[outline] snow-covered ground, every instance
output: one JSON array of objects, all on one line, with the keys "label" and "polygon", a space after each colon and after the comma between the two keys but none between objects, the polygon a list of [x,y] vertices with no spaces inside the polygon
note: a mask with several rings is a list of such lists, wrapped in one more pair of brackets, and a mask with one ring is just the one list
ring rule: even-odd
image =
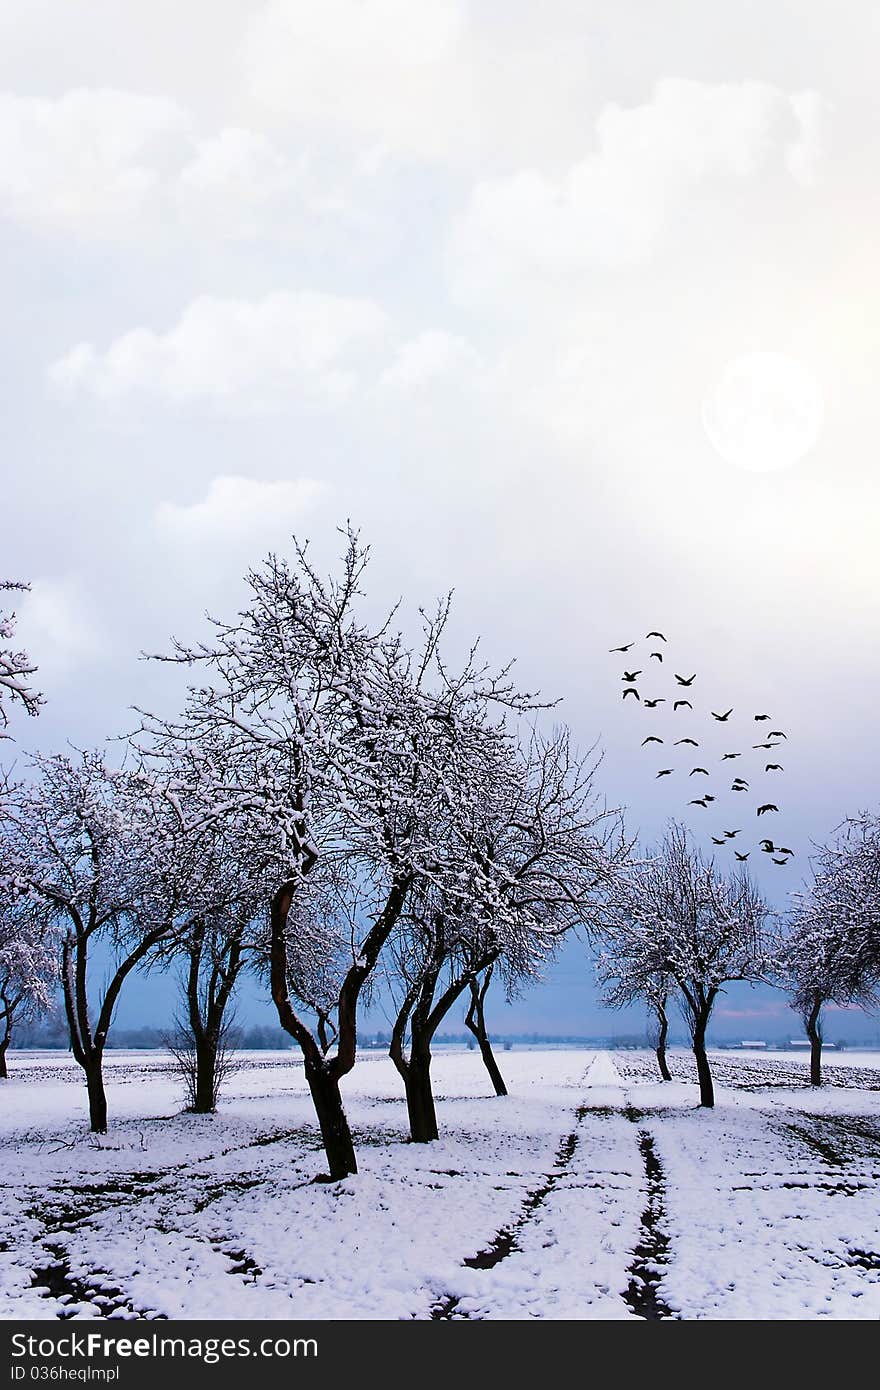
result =
[{"label": "snow-covered ground", "polygon": [[215,1117],[183,1114],[180,1087],[168,1057],[155,1053],[111,1053],[107,1060],[111,1131],[100,1138],[87,1134],[81,1072],[65,1054],[12,1054],[12,1079],[0,1085],[3,1188],[0,1200],[0,1315],[6,1319],[80,1317],[419,1319],[434,1318],[880,1318],[880,1053],[828,1055],[828,1086],[815,1093],[805,1084],[807,1058],[786,1053],[718,1053],[712,1058],[719,1089],[715,1111],[699,1111],[690,1055],[672,1052],[673,1083],[660,1085],[649,1053],[517,1050],[498,1054],[512,1094],[490,1098],[478,1053],[440,1050],[434,1064],[441,1140],[428,1146],[409,1145],[399,1078],[384,1055],[365,1052],[343,1086],[359,1154],[360,1174],[340,1184],[315,1183],[324,1163],[301,1067],[293,1054],[245,1053]]}]

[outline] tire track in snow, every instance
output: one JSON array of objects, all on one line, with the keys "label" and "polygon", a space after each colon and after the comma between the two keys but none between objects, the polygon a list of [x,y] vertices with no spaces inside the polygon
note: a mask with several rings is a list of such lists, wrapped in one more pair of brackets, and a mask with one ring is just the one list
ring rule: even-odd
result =
[{"label": "tire track in snow", "polygon": [[[553,1169],[546,1176],[541,1186],[528,1192],[521,1205],[519,1214],[516,1219],[498,1231],[486,1247],[473,1256],[465,1257],[461,1265],[472,1269],[489,1270],[518,1250],[517,1237],[522,1228],[532,1219],[536,1210],[543,1204],[571,1163],[578,1141],[578,1134],[573,1130],[562,1141],[555,1157]],[[452,1295],[431,1307],[431,1320],[450,1320],[456,1317],[456,1310],[461,1300],[462,1295]],[[576,1112],[576,1122],[580,1122],[586,1109],[581,1106]]]},{"label": "tire track in snow", "polygon": [[[672,1319],[676,1316],[661,1297],[659,1291],[664,1274],[670,1263],[670,1240],[663,1228],[665,1223],[665,1177],[651,1136],[646,1129],[638,1129],[638,1144],[644,1165],[647,1188],[647,1201],[641,1217],[640,1238],[633,1252],[633,1259],[627,1272],[631,1278],[623,1299],[637,1316],[646,1320]],[[637,1125],[644,1116],[628,1102],[623,1112],[631,1122]]]},{"label": "tire track in snow", "polygon": [[[521,1204],[518,1216],[496,1233],[486,1247],[473,1256],[466,1257],[461,1261],[464,1267],[486,1270],[491,1269],[518,1249],[517,1236],[544,1202],[570,1164],[578,1143],[577,1127],[587,1112],[587,1104],[583,1102],[575,1111],[575,1127],[560,1143],[551,1172],[546,1175],[540,1187],[529,1191]],[[456,1311],[463,1295],[450,1295],[433,1305],[430,1314],[431,1320],[452,1320],[456,1318]],[[581,1084],[585,1083],[595,1063],[594,1058],[584,1075]],[[467,1315],[457,1314],[461,1319]]]},{"label": "tire track in snow", "polygon": [[[520,1249],[517,1238],[569,1170],[579,1142],[578,1128],[588,1114],[613,1113],[609,1105],[591,1106],[585,1098],[575,1110],[575,1128],[561,1140],[551,1172],[546,1175],[541,1185],[526,1194],[516,1218],[498,1231],[488,1244],[475,1255],[463,1258],[462,1266],[477,1270],[490,1270]],[[616,1085],[620,1083],[620,1077],[607,1054],[599,1053],[592,1060],[581,1081],[582,1085]],[[433,1305],[430,1314],[431,1320],[447,1320],[464,1319],[468,1315],[457,1311],[463,1296],[452,1294]]]}]

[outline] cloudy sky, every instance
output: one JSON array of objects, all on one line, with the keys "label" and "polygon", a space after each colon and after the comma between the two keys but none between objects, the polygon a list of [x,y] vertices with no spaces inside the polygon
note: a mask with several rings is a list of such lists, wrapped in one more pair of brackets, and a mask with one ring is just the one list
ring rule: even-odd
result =
[{"label": "cloudy sky", "polygon": [[[787,733],[784,780],[774,785],[792,866],[757,866],[776,898],[798,884],[809,849],[849,812],[877,801],[878,470],[878,13],[866,0],[743,0],[738,6],[586,0],[225,0],[6,0],[0,12],[0,277],[3,289],[4,572],[33,584],[19,608],[19,634],[39,660],[46,710],[18,739],[46,750],[124,729],[129,704],[168,701],[168,672],[139,662],[139,653],[200,632],[204,613],[234,610],[243,569],[296,530],[329,565],[348,517],[373,545],[376,605],[402,594],[414,606],[454,586],[460,640],[479,632],[492,656],[516,654],[522,682],[563,698],[562,712],[584,744],[602,739],[602,789],[647,836],[685,807],[686,768],[658,782],[656,753],[640,747],[650,716],[621,695],[619,659],[607,650],[659,628],[669,637],[662,682],[697,671],[694,726],[733,705],[743,748],[753,712],[767,710]],[[598,1026],[576,960],[547,997],[518,1006],[516,1025],[562,1017],[573,1032]],[[637,646],[638,662],[661,692],[660,664]]]}]

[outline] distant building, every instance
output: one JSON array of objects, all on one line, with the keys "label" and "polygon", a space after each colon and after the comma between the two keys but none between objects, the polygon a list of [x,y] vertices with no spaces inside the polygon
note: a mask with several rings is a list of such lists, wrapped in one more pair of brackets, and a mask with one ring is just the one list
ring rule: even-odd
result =
[{"label": "distant building", "polygon": [[768,1044],[763,1040],[742,1040],[737,1044],[740,1048],[749,1049],[766,1049]]}]

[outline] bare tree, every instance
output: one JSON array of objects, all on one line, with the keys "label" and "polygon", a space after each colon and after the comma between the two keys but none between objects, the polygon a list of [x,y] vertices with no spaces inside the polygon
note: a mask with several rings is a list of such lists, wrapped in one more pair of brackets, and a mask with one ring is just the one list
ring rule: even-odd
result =
[{"label": "bare tree", "polygon": [[0,916],[0,1079],[7,1079],[7,1053],[15,1023],[31,1020],[51,1008],[53,989],[58,983],[57,940],[42,920],[37,905],[26,895],[19,894],[7,897]]},{"label": "bare tree", "polygon": [[820,847],[814,861],[813,899],[845,926],[850,951],[867,978],[880,978],[880,815],[872,812],[862,812],[845,821],[829,843]]},{"label": "bare tree", "polygon": [[430,1142],[438,1137],[436,1110],[431,1082],[431,1044],[439,1023],[467,985],[469,974],[467,938],[460,931],[454,917],[450,919],[438,906],[435,911],[418,906],[408,927],[403,931],[394,951],[394,973],[403,985],[403,992],[392,1029],[389,1054],[404,1082],[411,1139],[415,1142]]},{"label": "bare tree", "polygon": [[[264,954],[266,908],[273,884],[273,865],[261,843],[250,838],[252,827],[247,817],[204,818],[201,813],[199,772],[184,758],[163,766],[163,775],[152,781],[153,794],[163,798],[167,815],[166,854],[191,865],[193,871],[181,881],[177,904],[180,928],[157,945],[152,961],[159,965],[182,966],[183,1007],[172,1046],[189,1089],[190,1109],[197,1113],[210,1113],[215,1109],[223,1072],[229,1074],[229,1052],[234,1034],[228,1011],[241,973]],[[216,766],[224,751],[215,738],[200,749],[201,756],[210,756]]]},{"label": "bare tree", "polygon": [[[44,700],[42,695],[33,689],[30,680],[37,668],[25,650],[15,650],[10,644],[14,638],[16,627],[16,614],[9,609],[0,609],[0,738],[9,737],[4,732],[9,722],[8,708],[10,704],[19,704],[29,716],[36,716]],[[15,581],[0,581],[0,592],[29,592],[29,585]]]},{"label": "bare tree", "polygon": [[[85,1074],[92,1131],[102,1133],[107,1129],[107,1104],[103,1076],[103,1055],[119,995],[129,974],[174,932],[189,866],[168,848],[170,822],[163,802],[154,798],[151,785],[139,775],[110,768],[99,753],[83,753],[75,760],[60,756],[36,759],[34,784],[17,792],[10,831],[18,883],[42,906],[45,924],[58,932],[61,940],[61,982],[72,1051]],[[92,947],[99,939],[111,947],[114,956],[106,982],[96,988],[91,968]]]},{"label": "bare tree", "polygon": [[810,1081],[814,1087],[822,1084],[823,1011],[828,1004],[876,1007],[880,989],[880,835],[875,818],[865,814],[846,823],[832,842],[819,848],[814,864],[814,880],[808,893],[795,894],[795,904],[777,948],[780,981],[801,1017],[810,1043]]},{"label": "bare tree", "polygon": [[[470,705],[481,702],[522,703],[502,673],[493,675],[470,660],[454,678],[438,660],[437,647],[449,611],[446,604],[424,622],[423,640],[415,653],[391,627],[393,614],[372,629],[357,616],[368,553],[349,532],[341,576],[322,579],[299,546],[292,564],[273,556],[247,576],[249,603],[233,623],[214,622],[211,640],[190,648],[178,643],[171,659],[206,671],[205,684],[191,688],[185,712],[173,721],[143,716],[153,757],[178,759],[183,751],[200,774],[204,821],[247,818],[255,839],[261,831],[277,872],[269,907],[269,978],[279,1021],[302,1049],[307,1080],[318,1117],[332,1179],[356,1172],[356,1158],[338,1084],[356,1062],[358,1003],[416,881],[430,879],[443,859],[434,840],[449,811],[450,791],[444,779],[447,756],[437,754]],[[315,903],[328,901],[322,950],[301,952],[303,925],[315,922]],[[202,752],[206,739],[222,742],[223,756]],[[317,1000],[315,985],[328,992]]]},{"label": "bare tree", "polygon": [[606,906],[605,956],[608,963],[599,967],[606,977],[621,982],[631,998],[648,998],[652,983],[668,976],[679,990],[692,1039],[702,1107],[714,1106],[714,1088],[706,1048],[706,1031],[716,999],[728,982],[765,980],[771,965],[770,947],[765,940],[766,905],[747,874],[729,875],[719,870],[712,859],[706,862],[683,826],[672,824],[654,855],[634,863],[626,876],[615,884]]},{"label": "bare tree", "polygon": [[647,983],[645,991],[645,998],[652,1012],[652,1017],[649,1022],[649,1039],[654,1049],[662,1082],[669,1082],[673,1079],[667,1063],[667,1044],[669,1027],[668,1010],[671,987],[668,977],[661,976]]},{"label": "bare tree", "polygon": [[[608,933],[596,960],[596,975],[602,991],[602,1004],[614,1008],[624,1008],[640,1003],[647,1005],[649,1012],[649,1039],[655,1051],[661,1080],[672,1081],[666,1054],[669,1025],[668,1010],[673,984],[669,974],[662,971],[656,974],[647,973],[641,952],[634,950],[634,943],[629,931],[619,931],[619,919]],[[612,896],[613,909],[619,913],[626,910],[624,905],[631,885],[627,885],[627,894]]]},{"label": "bare tree", "polygon": [[[233,1013],[225,1007],[216,1024],[210,1016],[197,1032],[193,1025],[190,1012],[176,1020],[176,1028],[165,1040],[168,1049],[174,1058],[178,1073],[184,1084],[188,1110],[196,1114],[210,1114],[216,1110],[223,1083],[234,1069],[234,1051],[239,1040]],[[210,1055],[206,1058],[205,1035],[210,1028]]]},{"label": "bare tree", "polygon": [[185,1013],[178,1021],[175,1050],[179,1062],[186,1054],[186,1076],[193,1079],[189,1089],[190,1109],[195,1113],[210,1113],[215,1110],[223,1076],[229,1071],[228,1054],[233,1035],[229,1006],[240,974],[246,962],[245,933],[252,920],[251,914],[246,921],[227,911],[209,918],[201,917],[192,922],[183,938],[185,967]]},{"label": "bare tree", "polygon": [[[466,897],[429,889],[427,893],[414,892],[404,913],[400,931],[391,951],[390,971],[401,991],[388,1052],[404,1082],[411,1139],[415,1142],[429,1142],[439,1137],[431,1074],[431,1044],[440,1024],[474,978],[500,958],[510,941],[509,923],[479,921],[474,902]],[[536,936],[532,948],[544,959]]]},{"label": "bare tree", "polygon": [[465,1025],[473,1035],[479,1047],[482,1059],[493,1086],[496,1096],[507,1096],[508,1090],[492,1049],[485,1018],[485,999],[493,978],[496,963],[492,962],[481,975],[472,976],[468,981],[471,997],[465,1017]]},{"label": "bare tree", "polygon": [[[622,851],[619,817],[600,803],[593,786],[596,764],[573,753],[568,731],[559,727],[549,739],[533,733],[524,749],[508,733],[495,728],[489,746],[457,768],[458,782],[446,836],[440,840],[444,872],[411,892],[395,944],[394,973],[402,989],[389,1052],[405,1082],[412,1139],[430,1140],[438,1136],[430,1073],[432,1039],[440,1023],[466,988],[475,991],[481,1007],[479,977],[495,969],[503,976],[509,995],[540,976],[568,931],[594,924],[599,890],[614,872],[616,858]],[[484,1028],[484,1060],[494,1062]],[[504,1084],[496,1065],[492,1082]]]}]

